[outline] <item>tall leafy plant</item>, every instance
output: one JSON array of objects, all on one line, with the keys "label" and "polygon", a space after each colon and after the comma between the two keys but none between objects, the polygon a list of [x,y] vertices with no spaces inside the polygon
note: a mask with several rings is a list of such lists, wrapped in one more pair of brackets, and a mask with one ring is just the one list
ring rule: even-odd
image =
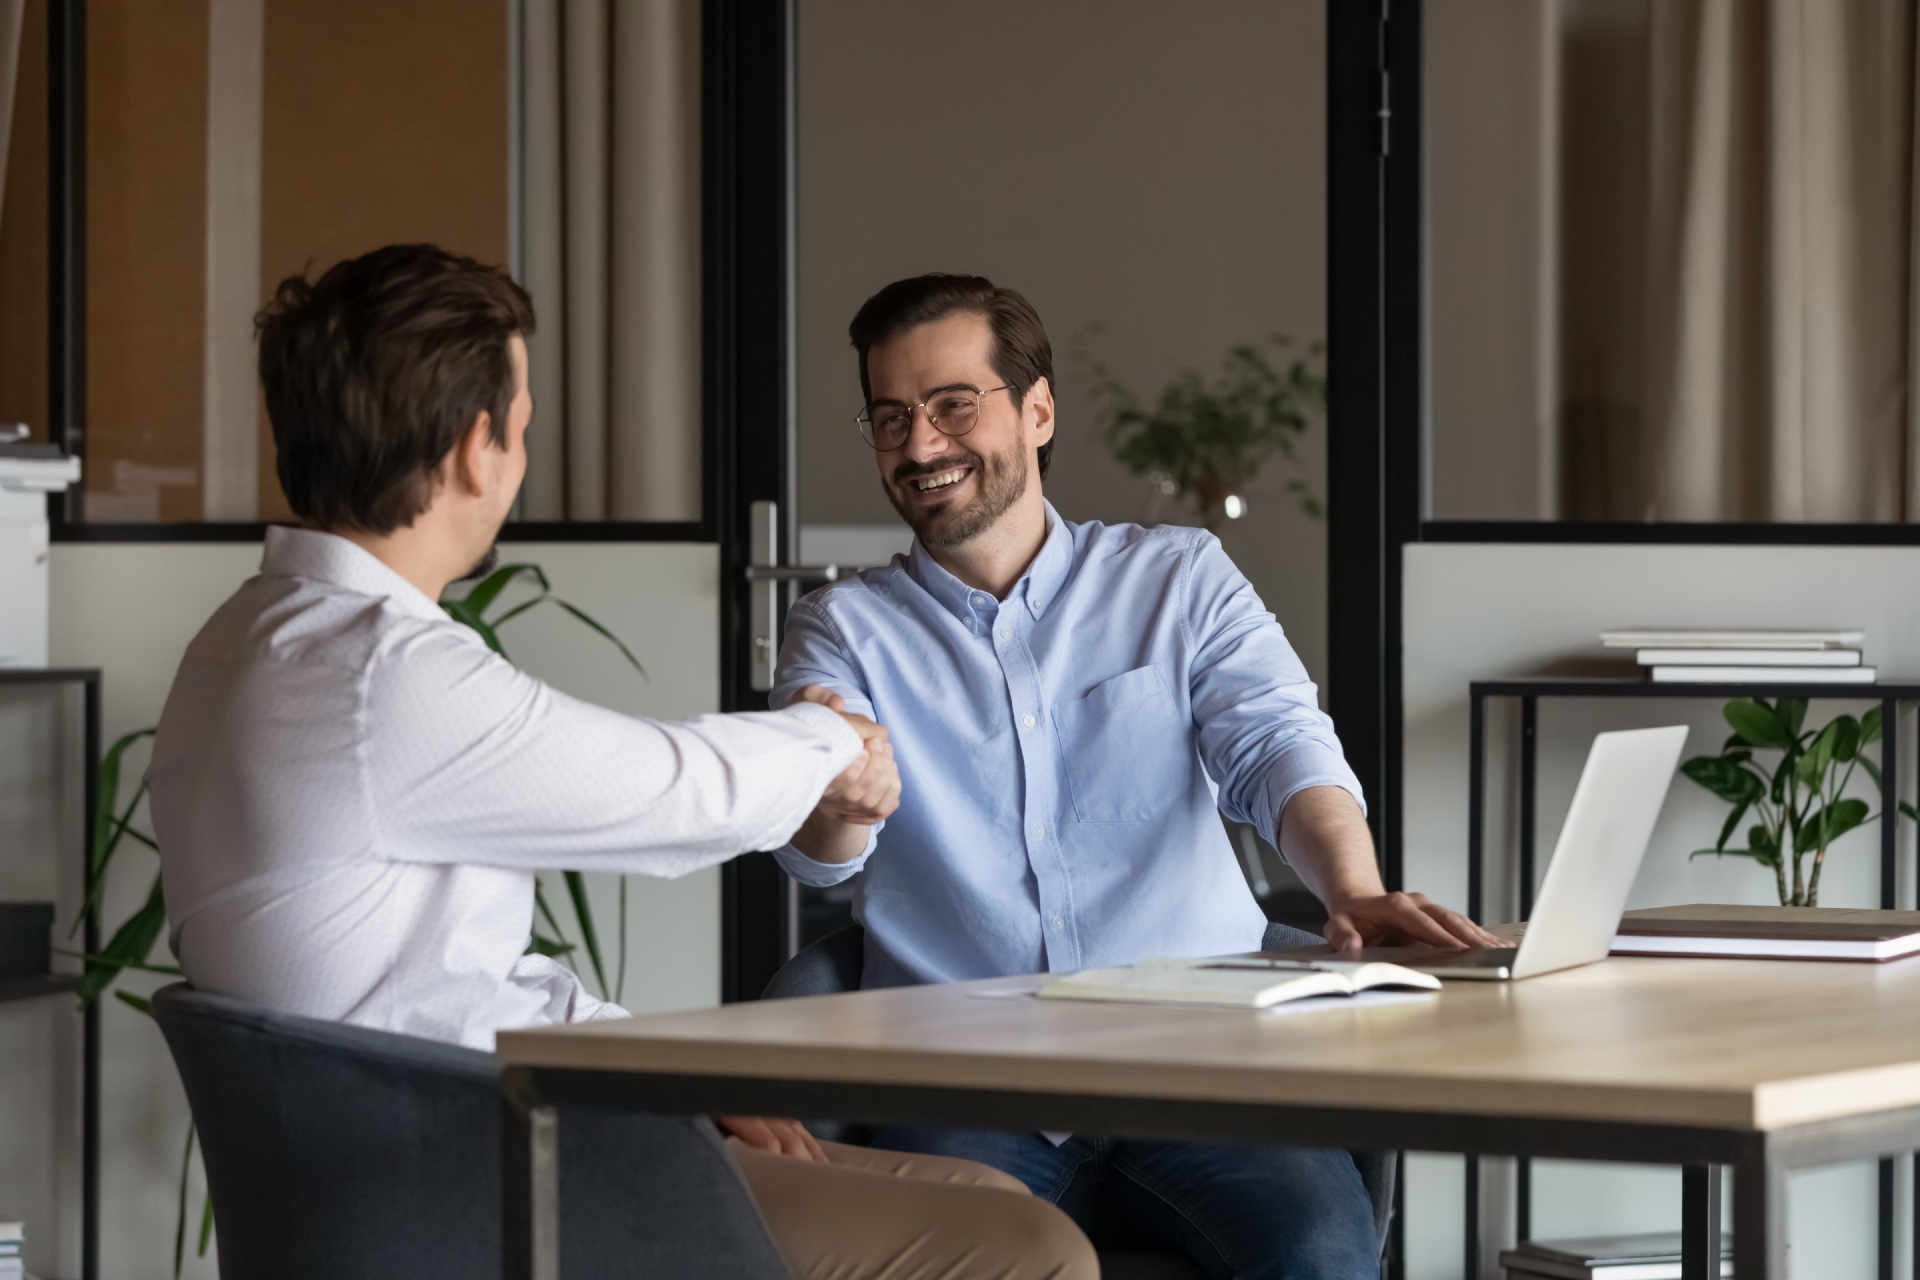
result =
[{"label": "tall leafy plant", "polygon": [[[461,596],[440,601],[449,616],[474,630],[493,651],[512,661],[498,633],[503,625],[543,605],[558,608],[610,643],[644,680],[645,668],[627,645],[579,607],[556,596],[544,571],[537,565],[522,563],[499,567]],[[88,921],[99,922],[115,856],[128,841],[158,853],[157,840],[137,822],[148,792],[144,778],[123,806],[118,801],[129,750],[156,733],[150,726],[121,736],[101,757],[83,908],[69,933],[70,939]],[[144,902],[116,928],[100,952],[79,953],[84,965],[79,997],[82,1008],[89,1007],[110,991],[116,999],[151,1018],[151,1004],[145,997],[113,986],[128,971],[179,977],[180,968],[155,960],[153,953],[165,928],[166,914],[162,881],[156,868]],[[536,879],[536,912],[540,924],[534,930],[527,951],[571,960],[576,950],[584,950],[603,999],[622,999],[627,962],[627,881],[619,878],[616,963],[609,977],[584,877],[569,870],[561,875],[582,942],[572,943]],[[190,1124],[182,1157],[173,1261],[176,1278],[182,1273],[191,1217],[188,1191],[197,1135]],[[211,1198],[203,1200],[196,1236],[198,1256],[206,1255],[214,1228]],[[533,593],[510,604],[502,596],[517,580],[531,585]]]},{"label": "tall leafy plant", "polygon": [[[1844,834],[1879,818],[1866,801],[1846,794],[1857,770],[1865,773],[1877,789],[1881,781],[1879,765],[1862,751],[1889,731],[1877,706],[1859,718],[1842,714],[1816,730],[1805,727],[1807,699],[1783,697],[1775,700],[1740,698],[1729,701],[1722,712],[1733,731],[1718,755],[1693,757],[1681,765],[1682,774],[1731,805],[1714,847],[1691,855],[1746,857],[1773,871],[1779,903],[1789,906],[1817,906],[1822,875],[1831,846]],[[1756,820],[1746,828],[1744,846],[1729,847],[1749,814]],[[1914,806],[1903,801],[1898,808],[1910,818],[1920,818]]]}]

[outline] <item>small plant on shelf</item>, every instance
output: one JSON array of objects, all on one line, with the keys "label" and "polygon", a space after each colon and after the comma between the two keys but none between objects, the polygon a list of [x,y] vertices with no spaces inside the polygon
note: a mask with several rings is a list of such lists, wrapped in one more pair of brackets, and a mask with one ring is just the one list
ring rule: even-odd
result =
[{"label": "small plant on shelf", "polygon": [[[1842,835],[1884,816],[1872,812],[1867,801],[1846,794],[1857,770],[1865,773],[1877,789],[1881,781],[1880,767],[1862,751],[1895,727],[1884,725],[1880,707],[1857,717],[1842,714],[1816,730],[1805,727],[1807,699],[1782,697],[1775,700],[1739,698],[1727,702],[1723,713],[1733,731],[1718,755],[1693,757],[1682,764],[1681,773],[1732,806],[1713,848],[1694,851],[1693,856],[1747,857],[1774,872],[1778,899],[1782,906],[1817,906],[1822,875],[1830,848]],[[1729,847],[1749,813],[1758,819],[1745,830],[1745,846]],[[1898,809],[1910,818],[1920,819],[1920,811],[1903,800]],[[1758,755],[1774,752],[1780,756],[1768,766]],[[1902,703],[1902,713],[1914,704]]]}]

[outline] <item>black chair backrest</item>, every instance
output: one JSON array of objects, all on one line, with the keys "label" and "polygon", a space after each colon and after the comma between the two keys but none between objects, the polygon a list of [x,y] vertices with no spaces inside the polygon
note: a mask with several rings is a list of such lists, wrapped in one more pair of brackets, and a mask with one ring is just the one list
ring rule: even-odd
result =
[{"label": "black chair backrest", "polygon": [[[502,1274],[498,1071],[490,1054],[429,1040],[273,1013],[176,984],[155,994],[153,1007],[183,1080],[200,1138],[216,1220],[221,1275],[232,1280],[335,1280],[343,1276],[407,1276],[411,1280],[463,1280]],[[710,1123],[685,1118],[563,1110],[560,1121],[562,1270],[571,1279],[649,1275],[739,1280],[793,1280]]]}]

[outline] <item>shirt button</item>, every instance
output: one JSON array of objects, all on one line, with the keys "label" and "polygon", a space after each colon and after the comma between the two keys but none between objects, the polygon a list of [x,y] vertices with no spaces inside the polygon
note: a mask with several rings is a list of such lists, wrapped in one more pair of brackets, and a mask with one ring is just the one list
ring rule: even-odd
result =
[{"label": "shirt button", "polygon": [[1046,827],[1042,824],[1033,827],[1033,836],[1035,840],[1044,839],[1046,832]]},{"label": "shirt button", "polygon": [[1013,631],[1009,628],[1002,628],[998,634],[1000,640],[1004,642],[1009,641],[1013,638]]},{"label": "shirt button", "polygon": [[1056,930],[1060,930],[1064,928],[1064,920],[1060,915],[1056,915],[1051,918],[1051,927]]},{"label": "shirt button", "polygon": [[988,599],[985,595],[977,594],[972,598],[975,605],[985,607],[988,603]]},{"label": "shirt button", "polygon": [[1028,714],[1023,717],[1023,725],[1028,728],[1033,728],[1036,723],[1035,715]]}]

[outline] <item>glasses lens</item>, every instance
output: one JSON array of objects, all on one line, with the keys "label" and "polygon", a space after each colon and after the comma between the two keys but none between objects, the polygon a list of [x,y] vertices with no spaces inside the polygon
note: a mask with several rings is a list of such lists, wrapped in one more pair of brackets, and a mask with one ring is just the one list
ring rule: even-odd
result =
[{"label": "glasses lens", "polygon": [[905,441],[910,429],[911,412],[899,404],[869,406],[858,418],[862,434],[869,444],[881,449],[895,448]]},{"label": "glasses lens", "polygon": [[979,399],[976,393],[965,391],[940,393],[928,406],[930,415],[938,429],[950,437],[966,434],[974,426],[978,411]]}]

